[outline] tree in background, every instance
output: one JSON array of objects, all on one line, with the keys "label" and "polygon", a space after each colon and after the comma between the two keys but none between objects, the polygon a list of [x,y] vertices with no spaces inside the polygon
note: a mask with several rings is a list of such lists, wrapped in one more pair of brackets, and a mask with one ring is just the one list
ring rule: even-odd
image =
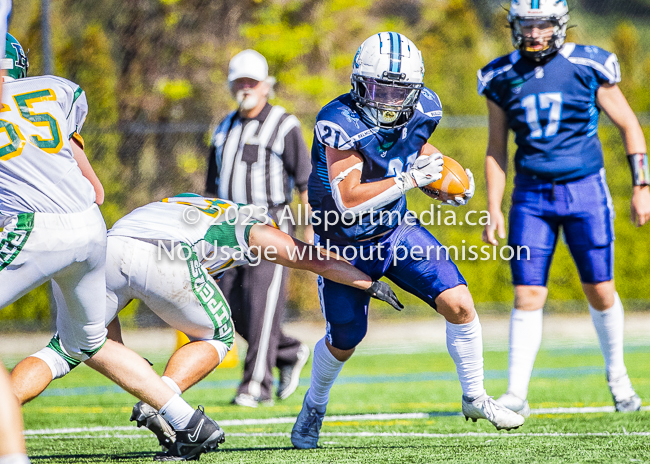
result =
[{"label": "tree in background", "polygon": [[[87,142],[89,155],[106,189],[107,198],[102,210],[109,226],[119,217],[138,206],[182,191],[202,192],[210,127],[233,108],[226,81],[227,63],[233,55],[246,48],[255,48],[267,57],[271,74],[277,77],[276,101],[300,118],[308,144],[318,109],[337,95],[348,92],[352,58],[360,42],[373,33],[385,30],[398,30],[414,41],[423,52],[426,69],[425,84],[440,95],[445,115],[431,142],[474,171],[477,182],[477,194],[470,204],[471,209],[486,209],[482,169],[487,137],[484,101],[476,95],[476,70],[496,56],[512,51],[501,0],[361,0],[353,3],[340,0],[224,0],[217,2],[210,0],[53,0],[51,8],[55,73],[79,83],[88,95],[90,114],[82,132]],[[650,10],[650,0],[623,2],[575,0],[569,40],[594,43],[618,53],[624,78],[621,87],[636,112],[650,112],[650,53],[640,45],[650,36],[650,26],[646,20]],[[650,249],[639,245],[650,238],[650,228],[636,229],[628,221],[629,173],[617,132],[601,120],[601,134],[617,217],[616,275],[627,272],[638,276],[638,281],[617,283],[623,299],[648,298],[637,290],[650,287],[650,276],[643,272],[650,261]],[[504,261],[458,261],[459,267],[468,278],[477,303],[510,302],[510,273]],[[14,1],[12,30],[29,51],[31,76],[42,73],[39,0]],[[582,299],[570,256],[561,244],[551,272],[552,300]],[[34,292],[0,314],[0,320],[24,319],[46,327],[50,318],[47,292]],[[445,243],[458,246],[480,245],[480,226],[432,226],[431,231]],[[290,304],[295,308],[318,308],[315,286],[306,291],[302,275],[294,274]],[[418,213],[431,207],[426,196],[411,192],[408,205]],[[407,304],[416,302],[404,296]]]}]

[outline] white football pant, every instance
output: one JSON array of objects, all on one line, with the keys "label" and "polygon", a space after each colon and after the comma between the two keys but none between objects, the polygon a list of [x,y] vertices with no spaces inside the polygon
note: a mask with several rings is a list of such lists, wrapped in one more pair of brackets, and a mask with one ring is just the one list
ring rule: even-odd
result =
[{"label": "white football pant", "polygon": [[0,236],[0,308],[4,308],[40,285],[51,280],[57,284],[66,304],[57,309],[57,333],[48,347],[51,357],[63,359],[46,361],[56,375],[52,362],[66,364],[71,368],[88,359],[102,346],[106,338],[104,319],[105,311],[105,277],[106,225],[96,204],[82,213],[59,214],[47,213],[24,213],[10,219]]}]

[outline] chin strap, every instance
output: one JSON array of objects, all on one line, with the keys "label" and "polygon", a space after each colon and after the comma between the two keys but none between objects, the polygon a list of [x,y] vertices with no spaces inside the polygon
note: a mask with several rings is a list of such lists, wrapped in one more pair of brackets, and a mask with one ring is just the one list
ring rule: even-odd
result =
[{"label": "chin strap", "polygon": [[646,186],[650,185],[650,171],[647,153],[638,153],[634,154],[628,155],[628,160],[632,174],[634,186]]}]

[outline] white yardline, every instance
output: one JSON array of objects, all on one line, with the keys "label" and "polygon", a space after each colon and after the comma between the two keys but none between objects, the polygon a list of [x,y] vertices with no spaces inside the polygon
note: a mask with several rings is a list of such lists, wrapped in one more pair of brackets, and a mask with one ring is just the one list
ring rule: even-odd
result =
[{"label": "white yardline", "polygon": [[[430,438],[528,438],[551,437],[577,438],[592,437],[650,437],[650,432],[571,432],[521,433],[505,432],[497,433],[481,432],[445,433],[389,432],[322,432],[319,437],[357,437],[361,438],[384,437],[389,438],[393,437]],[[130,439],[153,438],[151,434],[143,435],[126,435],[120,434],[114,435],[110,434],[94,435],[86,434],[84,435],[69,435],[62,437],[55,435],[43,435],[37,437],[43,439],[86,439],[109,438],[121,438]],[[228,438],[237,437],[248,438],[255,437],[259,438],[270,437],[290,437],[290,433],[270,432],[262,433],[227,433]],[[27,438],[37,438],[35,435]]]},{"label": "white yardline", "polygon": [[[416,419],[428,419],[435,416],[425,413],[395,413],[385,414],[369,414],[326,416],[324,420],[326,422],[380,421]],[[25,430],[24,434],[28,437],[35,436],[70,434],[81,433],[138,431],[133,426],[103,427],[91,427]],[[574,414],[605,413],[614,412],[614,406],[604,406],[602,407],[565,407],[532,409],[531,413],[537,415]],[[291,424],[295,422],[295,417],[281,417],[276,418],[229,420],[218,420],[219,424],[224,427],[254,425]],[[462,415],[462,413],[449,412],[449,417]],[[650,411],[650,406],[643,406],[641,411]]]}]

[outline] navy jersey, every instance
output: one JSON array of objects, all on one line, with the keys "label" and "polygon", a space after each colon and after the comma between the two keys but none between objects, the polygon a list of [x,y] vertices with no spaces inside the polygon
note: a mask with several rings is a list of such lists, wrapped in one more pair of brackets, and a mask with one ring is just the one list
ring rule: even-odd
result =
[{"label": "navy jersey", "polygon": [[406,212],[406,200],[404,196],[391,203],[367,213],[362,213],[354,222],[349,218],[345,221],[327,221],[337,223],[324,225],[328,211],[341,215],[332,196],[326,158],[326,146],[340,150],[354,150],[363,157],[362,183],[377,181],[389,177],[394,177],[408,169],[416,159],[422,147],[427,141],[437,126],[442,116],[442,108],[438,95],[424,87],[412,117],[405,126],[397,129],[381,129],[367,124],[359,116],[356,104],[349,93],[340,96],[328,104],[319,112],[314,131],[314,139],[312,147],[312,170],[308,184],[309,202],[315,214],[322,221],[314,220],[314,230],[321,238],[341,242],[350,242],[367,239],[384,233],[397,227]]},{"label": "navy jersey", "polygon": [[566,43],[556,55],[546,63],[541,64],[522,58],[518,51],[495,60],[478,72],[478,92],[493,101],[505,111],[509,127],[514,131],[517,148],[515,159],[516,172],[553,181],[567,181],[582,178],[598,172],[603,166],[603,157],[601,145],[597,135],[597,125],[600,111],[596,104],[596,92],[600,86],[607,83],[616,85],[620,80],[620,71],[616,56],[597,47]]}]

